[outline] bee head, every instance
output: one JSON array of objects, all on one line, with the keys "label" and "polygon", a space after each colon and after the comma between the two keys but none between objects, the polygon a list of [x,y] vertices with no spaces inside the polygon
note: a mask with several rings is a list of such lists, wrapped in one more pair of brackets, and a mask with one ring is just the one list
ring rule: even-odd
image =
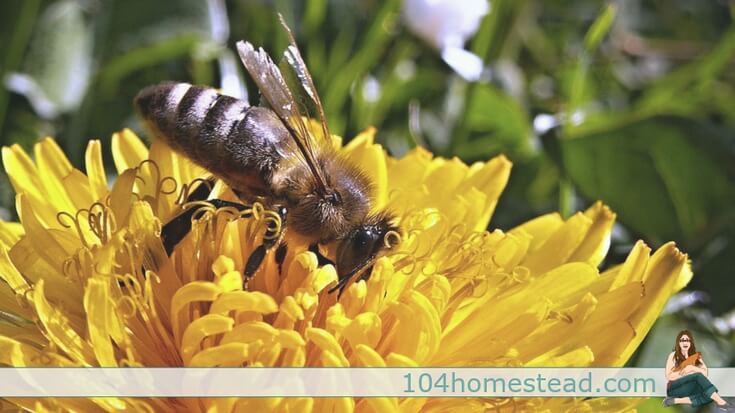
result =
[{"label": "bee head", "polygon": [[308,169],[304,165],[296,164],[286,180],[287,189],[282,192],[291,195],[290,204],[291,228],[302,234],[308,234],[321,243],[328,243],[342,238],[356,226],[365,221],[369,211],[372,187],[369,179],[356,167],[342,156],[331,150],[324,150],[320,153],[319,166],[324,173],[327,187],[320,190]]},{"label": "bee head", "polygon": [[356,226],[342,239],[337,248],[336,263],[340,283],[346,278],[350,277],[373,262],[382,251],[393,247],[396,242],[394,238],[398,232],[398,227],[392,223],[392,217],[387,214],[368,215],[364,222]]}]

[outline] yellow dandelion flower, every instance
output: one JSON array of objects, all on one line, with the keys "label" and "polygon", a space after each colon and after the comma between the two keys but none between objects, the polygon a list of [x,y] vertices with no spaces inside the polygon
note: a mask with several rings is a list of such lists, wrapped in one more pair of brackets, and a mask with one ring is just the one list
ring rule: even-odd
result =
[{"label": "yellow dandelion flower", "polygon": [[[183,198],[207,172],[157,142],[149,149],[127,129],[112,137],[112,150],[118,176],[109,190],[98,141],[90,141],[86,154],[86,174],[74,168],[53,140],[47,138],[34,146],[34,160],[17,145],[3,148],[3,164],[17,193],[16,206],[21,223],[0,223],[0,358],[0,365],[18,366],[622,366],[644,338],[668,297],[686,284],[692,275],[686,257],[670,243],[653,252],[640,241],[623,264],[599,274],[597,268],[607,251],[615,215],[600,202],[564,221],[557,213],[542,216],[509,231],[484,231],[510,174],[510,162],[503,156],[468,166],[458,160],[438,159],[419,147],[398,161],[373,142],[373,129],[365,132],[340,149],[369,173],[376,185],[376,205],[396,212],[403,232],[401,244],[376,262],[370,280],[353,283],[340,298],[326,291],[338,280],[333,266],[319,266],[316,256],[303,246],[290,248],[280,271],[271,255],[243,291],[242,267],[261,237],[268,215],[255,207],[247,219],[225,209],[204,211],[169,258],[160,240],[160,226],[181,211]],[[5,401],[29,410],[111,411],[121,409],[160,411],[381,411],[427,412],[440,411],[629,411],[637,402],[630,399],[529,398],[519,399],[340,398],[202,399],[13,399]],[[235,199],[229,188],[217,182],[213,190],[218,198]]]}]

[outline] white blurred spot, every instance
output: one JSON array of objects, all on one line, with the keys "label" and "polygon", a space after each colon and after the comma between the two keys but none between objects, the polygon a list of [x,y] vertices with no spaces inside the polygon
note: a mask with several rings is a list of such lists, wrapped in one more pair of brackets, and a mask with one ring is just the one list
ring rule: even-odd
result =
[{"label": "white blurred spot", "polygon": [[39,84],[31,77],[27,75],[19,73],[10,73],[5,76],[4,82],[7,89],[18,94],[24,95],[26,97],[36,113],[41,117],[47,119],[51,119],[59,115],[60,111],[56,104],[49,99]]},{"label": "white blurred spot", "polygon": [[536,134],[541,135],[545,133],[549,130],[559,125],[557,118],[553,115],[547,114],[539,114],[534,118],[533,123],[533,127]]},{"label": "white blurred spot", "polygon": [[454,47],[450,47],[443,50],[441,54],[443,60],[467,81],[475,81],[479,80],[483,72],[484,64],[481,58],[474,54],[461,48]]},{"label": "white blurred spot", "polygon": [[376,102],[379,98],[381,93],[381,87],[379,82],[374,76],[368,75],[363,84],[362,94],[366,102],[372,103]]},{"label": "white blurred spot", "polygon": [[238,63],[231,52],[224,50],[218,58],[218,62],[220,70],[221,83],[220,85],[221,93],[239,99],[248,100],[248,94],[244,83],[238,70]]},{"label": "white blurred spot", "polygon": [[416,67],[415,63],[411,60],[407,59],[402,59],[404,60],[399,61],[394,70],[397,77],[401,80],[405,81],[410,79],[414,76],[416,71]]},{"label": "white blurred spot", "polygon": [[410,30],[436,48],[441,50],[450,47],[461,48],[466,40],[475,34],[480,24],[481,20],[490,10],[490,3],[486,0],[405,0],[403,6],[403,17]]},{"label": "white blurred spot", "polygon": [[207,6],[211,36],[214,41],[221,44],[225,44],[228,40],[230,31],[226,8],[223,0],[207,0]]},{"label": "white blurred spot", "polygon": [[419,37],[440,51],[444,61],[466,80],[473,81],[479,80],[482,74],[484,65],[480,57],[463,49],[465,42],[476,33],[482,19],[490,10],[490,3],[486,0],[405,0],[403,6],[403,18],[408,28]]},{"label": "white blurred spot", "polygon": [[584,112],[580,110],[577,110],[572,113],[569,119],[572,125],[577,126],[583,123],[585,116]]}]

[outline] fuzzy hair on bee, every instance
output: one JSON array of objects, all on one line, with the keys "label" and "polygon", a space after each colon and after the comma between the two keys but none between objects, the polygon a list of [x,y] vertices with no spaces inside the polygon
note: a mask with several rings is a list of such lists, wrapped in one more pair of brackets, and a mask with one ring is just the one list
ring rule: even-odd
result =
[{"label": "fuzzy hair on bee", "polygon": [[[314,245],[338,242],[335,262],[339,278],[337,288],[341,292],[357,272],[365,271],[368,277],[372,262],[389,248],[399,229],[388,211],[372,212],[373,185],[368,175],[333,147],[319,96],[289,28],[281,17],[281,22],[291,41],[283,56],[293,72],[289,79],[297,79],[296,85],[289,85],[281,71],[262,48],[257,50],[248,42],[238,42],[237,47],[243,64],[258,87],[266,106],[251,106],[245,101],[221,94],[213,88],[178,82],[165,82],[144,88],[135,98],[134,105],[151,134],[225,182],[245,205],[260,201],[267,208],[279,211],[282,222],[277,234],[267,234],[262,245],[251,254],[244,272],[246,280],[256,271],[268,250],[273,247],[286,248],[283,233],[292,231],[307,239]],[[164,225],[162,235],[169,253],[191,227],[190,211],[184,211],[181,216]],[[322,131],[312,131],[305,117],[318,118]],[[316,114],[304,113],[304,100],[316,108]]]}]

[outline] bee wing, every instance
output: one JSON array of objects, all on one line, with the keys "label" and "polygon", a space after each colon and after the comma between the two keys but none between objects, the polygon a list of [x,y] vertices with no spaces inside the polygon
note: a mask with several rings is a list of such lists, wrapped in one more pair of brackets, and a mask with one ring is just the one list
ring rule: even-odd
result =
[{"label": "bee wing", "polygon": [[326,193],[326,186],[324,177],[320,167],[316,160],[315,152],[309,130],[302,116],[301,107],[296,101],[281,72],[264,50],[260,48],[256,51],[250,42],[238,41],[237,46],[238,52],[245,67],[271,109],[281,120],[290,133],[302,159],[310,170],[317,185],[317,192]]},{"label": "bee wing", "polygon": [[287,34],[289,39],[289,44],[284,53],[284,58],[290,67],[293,73],[298,80],[302,89],[316,109],[316,113],[322,128],[321,132],[324,139],[329,140],[331,135],[330,135],[323,108],[311,75],[301,55],[292,32],[286,23],[282,15],[279,12],[279,18],[280,22]]}]

